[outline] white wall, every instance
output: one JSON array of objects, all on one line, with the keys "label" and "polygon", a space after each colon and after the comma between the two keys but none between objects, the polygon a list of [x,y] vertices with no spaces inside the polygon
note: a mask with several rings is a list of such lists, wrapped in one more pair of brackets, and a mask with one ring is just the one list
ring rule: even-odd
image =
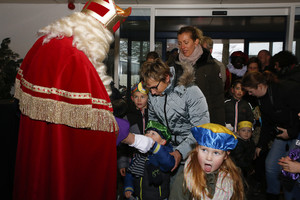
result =
[{"label": "white wall", "polygon": [[12,50],[20,55],[20,58],[24,58],[26,54],[31,47],[37,39],[37,35],[36,34],[39,29],[49,24],[62,17],[69,15],[75,11],[80,11],[84,5],[82,4],[75,4],[76,8],[72,11],[68,9],[67,4],[0,4],[0,44],[3,39],[8,37],[11,38],[11,42],[9,46]]}]

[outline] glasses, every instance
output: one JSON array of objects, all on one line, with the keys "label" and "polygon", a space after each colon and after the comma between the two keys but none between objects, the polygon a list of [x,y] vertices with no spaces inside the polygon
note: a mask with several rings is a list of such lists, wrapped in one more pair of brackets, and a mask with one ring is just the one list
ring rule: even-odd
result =
[{"label": "glasses", "polygon": [[149,89],[149,91],[153,90],[157,90],[161,81],[159,81],[157,85],[152,87],[147,88]]}]

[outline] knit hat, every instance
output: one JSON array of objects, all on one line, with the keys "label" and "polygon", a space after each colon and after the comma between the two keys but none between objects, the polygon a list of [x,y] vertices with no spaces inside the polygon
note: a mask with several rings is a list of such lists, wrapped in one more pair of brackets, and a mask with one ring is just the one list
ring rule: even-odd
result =
[{"label": "knit hat", "polygon": [[143,93],[144,94],[148,94],[149,92],[149,90],[144,88],[143,86],[143,82],[140,82],[136,84],[131,88],[131,94],[132,94],[137,91]]},{"label": "knit hat", "polygon": [[243,128],[247,127],[252,129],[253,127],[252,123],[249,121],[242,121],[238,123],[238,129],[239,131],[242,127]]},{"label": "knit hat", "polygon": [[198,126],[192,128],[191,131],[194,137],[199,145],[204,146],[215,149],[217,149],[225,151],[231,150],[235,148],[238,142],[236,137],[230,130],[223,126],[218,124],[209,123]]},{"label": "knit hat", "polygon": [[153,130],[157,132],[160,136],[168,142],[171,138],[171,134],[167,127],[159,123],[160,122],[153,121],[149,120],[151,121],[148,121],[145,131],[146,133],[149,130]]}]

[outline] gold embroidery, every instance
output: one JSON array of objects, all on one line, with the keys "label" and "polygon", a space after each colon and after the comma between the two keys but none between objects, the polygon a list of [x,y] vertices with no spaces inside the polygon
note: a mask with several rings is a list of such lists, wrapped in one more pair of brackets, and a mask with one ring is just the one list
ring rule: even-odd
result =
[{"label": "gold embroidery", "polygon": [[75,105],[60,101],[49,99],[35,97],[22,91],[20,87],[20,81],[16,78],[16,86],[15,97],[19,100],[19,104],[21,112],[32,119],[37,120],[46,121],[51,123],[67,125],[76,128],[85,128],[95,130],[110,132],[118,132],[118,126],[113,115],[110,111],[102,109],[98,109],[92,108],[92,105]]},{"label": "gold embroidery", "polygon": [[[95,104],[107,106],[110,108],[112,108],[112,104],[103,99],[93,98],[91,94],[89,93],[80,93],[70,92],[63,90],[55,88],[51,88],[40,86],[35,85],[29,82],[23,78],[23,72],[20,68],[20,70],[18,70],[18,73],[21,77],[21,81],[23,86],[35,92],[43,93],[48,94],[53,94],[67,98],[72,99],[91,99],[93,104]],[[19,81],[18,78],[17,81]]]}]

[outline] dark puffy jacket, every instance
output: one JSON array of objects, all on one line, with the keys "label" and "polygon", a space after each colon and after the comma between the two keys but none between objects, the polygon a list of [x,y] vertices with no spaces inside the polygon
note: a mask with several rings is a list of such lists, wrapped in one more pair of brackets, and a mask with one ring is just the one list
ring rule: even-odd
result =
[{"label": "dark puffy jacket", "polygon": [[225,120],[224,97],[224,91],[223,84],[221,76],[220,68],[211,56],[209,51],[203,47],[203,53],[194,66],[195,74],[195,83],[200,89],[203,93],[206,99],[210,116],[210,123],[216,123],[221,125],[225,125]]},{"label": "dark puffy jacket", "polygon": [[244,176],[246,177],[247,175],[253,167],[253,160],[255,152],[255,144],[253,140],[251,139],[248,140],[244,140],[238,137],[238,143],[236,147],[230,154],[231,157],[237,166],[241,168],[242,171]]},{"label": "dark puffy jacket", "polygon": [[[238,122],[243,121],[249,121],[253,123],[254,121],[254,117],[250,103],[242,99],[240,100],[239,101],[232,97],[232,98],[225,101],[225,123],[227,124],[231,124],[233,128],[237,127]],[[236,119],[237,117],[237,121]]]},{"label": "dark puffy jacket", "polygon": [[[140,166],[136,165],[140,168],[138,169],[143,171],[143,176],[137,176],[132,173],[128,171],[126,174],[125,181],[124,185],[125,191],[130,191],[134,192],[135,196],[140,199],[147,200],[162,200],[168,198],[170,191],[170,176],[171,170],[175,164],[175,160],[173,156],[168,153],[173,152],[173,148],[171,144],[164,146],[155,143],[148,156],[146,162],[144,166]],[[158,178],[159,180],[155,179]],[[160,184],[153,184],[158,183]]]}]

